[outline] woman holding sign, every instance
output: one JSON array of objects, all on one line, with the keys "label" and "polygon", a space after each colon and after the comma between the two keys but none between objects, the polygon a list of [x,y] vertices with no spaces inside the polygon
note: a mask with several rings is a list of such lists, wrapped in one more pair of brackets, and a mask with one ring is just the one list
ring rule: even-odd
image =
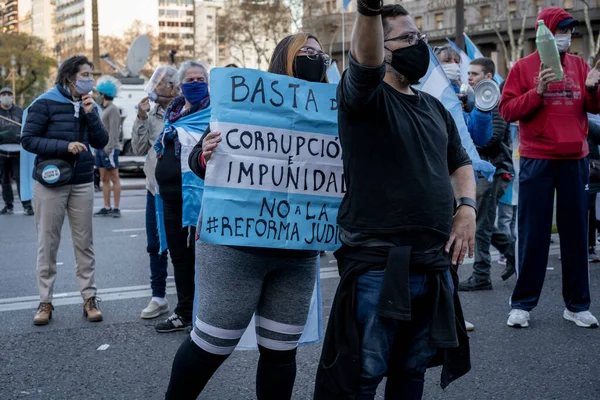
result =
[{"label": "woman holding sign", "polygon": [[[198,312],[191,338],[184,341],[175,358],[166,399],[194,399],[200,394],[210,378],[233,351],[256,313],[256,333],[260,356],[258,364],[256,388],[258,399],[291,399],[296,373],[296,349],[306,323],[315,284],[318,251],[306,251],[218,245],[197,241],[198,280]],[[327,82],[326,73],[330,58],[322,49],[316,37],[302,33],[288,36],[278,44],[272,57],[268,72],[297,78],[312,82]],[[199,177],[204,178],[207,164],[221,141],[221,135],[218,131],[207,134],[191,153],[189,159],[190,167]]]}]

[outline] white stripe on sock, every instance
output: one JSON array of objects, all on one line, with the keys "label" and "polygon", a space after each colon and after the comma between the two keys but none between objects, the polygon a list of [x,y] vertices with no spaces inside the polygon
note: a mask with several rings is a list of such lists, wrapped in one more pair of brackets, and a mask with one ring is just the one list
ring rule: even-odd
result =
[{"label": "white stripe on sock", "polygon": [[301,335],[304,330],[304,326],[299,326],[286,324],[278,322],[259,316],[257,316],[256,321],[256,326],[263,328],[276,333],[291,335]]},{"label": "white stripe on sock", "polygon": [[234,351],[236,346],[225,347],[221,347],[213,345],[207,342],[201,338],[192,330],[191,337],[195,344],[204,350],[210,353],[218,355],[230,355]]},{"label": "white stripe on sock", "polygon": [[262,346],[272,350],[281,351],[293,350],[297,347],[298,343],[297,341],[281,341],[265,338],[257,334],[257,343]]},{"label": "white stripe on sock", "polygon": [[235,330],[230,330],[216,327],[208,324],[202,321],[198,318],[196,318],[195,326],[201,331],[207,334],[216,338],[230,340],[235,340],[240,339],[245,331],[245,329]]}]

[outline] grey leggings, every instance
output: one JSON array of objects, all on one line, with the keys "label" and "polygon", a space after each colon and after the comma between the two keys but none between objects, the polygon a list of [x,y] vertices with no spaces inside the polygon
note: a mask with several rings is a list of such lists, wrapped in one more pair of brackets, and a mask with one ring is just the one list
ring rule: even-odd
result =
[{"label": "grey leggings", "polygon": [[195,344],[209,353],[220,355],[227,355],[232,353],[256,312],[256,332],[258,344],[272,350],[284,351],[295,349],[306,322],[316,277],[316,257],[299,258],[295,257],[270,256],[246,251],[236,247],[217,245],[196,241],[196,252],[198,295],[197,316],[191,336]]}]

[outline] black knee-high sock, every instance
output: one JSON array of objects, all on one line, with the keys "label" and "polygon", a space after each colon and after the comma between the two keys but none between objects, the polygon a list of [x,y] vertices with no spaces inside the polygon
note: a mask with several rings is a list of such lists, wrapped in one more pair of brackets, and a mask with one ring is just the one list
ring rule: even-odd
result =
[{"label": "black knee-high sock", "polygon": [[257,370],[256,389],[258,400],[287,400],[291,399],[296,375],[296,349],[285,351],[277,351],[269,349],[259,345],[260,356]]},{"label": "black knee-high sock", "polygon": [[217,355],[207,352],[196,345],[190,338],[186,338],[178,350],[173,363],[169,385],[166,394],[165,399],[170,400],[189,400],[196,399],[204,388],[207,383],[219,367],[228,357],[228,355]]}]

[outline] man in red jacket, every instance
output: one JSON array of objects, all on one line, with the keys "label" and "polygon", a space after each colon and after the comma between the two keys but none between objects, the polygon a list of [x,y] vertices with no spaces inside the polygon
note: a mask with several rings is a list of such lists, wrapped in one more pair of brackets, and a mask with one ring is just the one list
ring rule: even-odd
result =
[{"label": "man in red jacket", "polygon": [[527,327],[531,310],[537,305],[545,277],[551,234],[554,193],[557,192],[557,220],[560,236],[563,273],[563,295],[566,307],[562,317],[582,327],[598,327],[598,320],[589,312],[590,302],[589,277],[587,253],[587,225],[589,166],[586,157],[589,151],[586,139],[588,128],[587,112],[597,114],[600,110],[598,87],[600,79],[599,63],[591,71],[582,58],[567,54],[573,29],[578,23],[570,14],[559,8],[546,8],[538,15],[537,20],[544,20],[545,24],[555,35],[565,77],[557,82],[551,69],[543,69],[538,51],[516,63],[509,73],[498,110],[507,122],[520,121],[520,187],[518,211],[519,246],[518,279],[511,300],[512,309],[507,324],[512,327]]}]

